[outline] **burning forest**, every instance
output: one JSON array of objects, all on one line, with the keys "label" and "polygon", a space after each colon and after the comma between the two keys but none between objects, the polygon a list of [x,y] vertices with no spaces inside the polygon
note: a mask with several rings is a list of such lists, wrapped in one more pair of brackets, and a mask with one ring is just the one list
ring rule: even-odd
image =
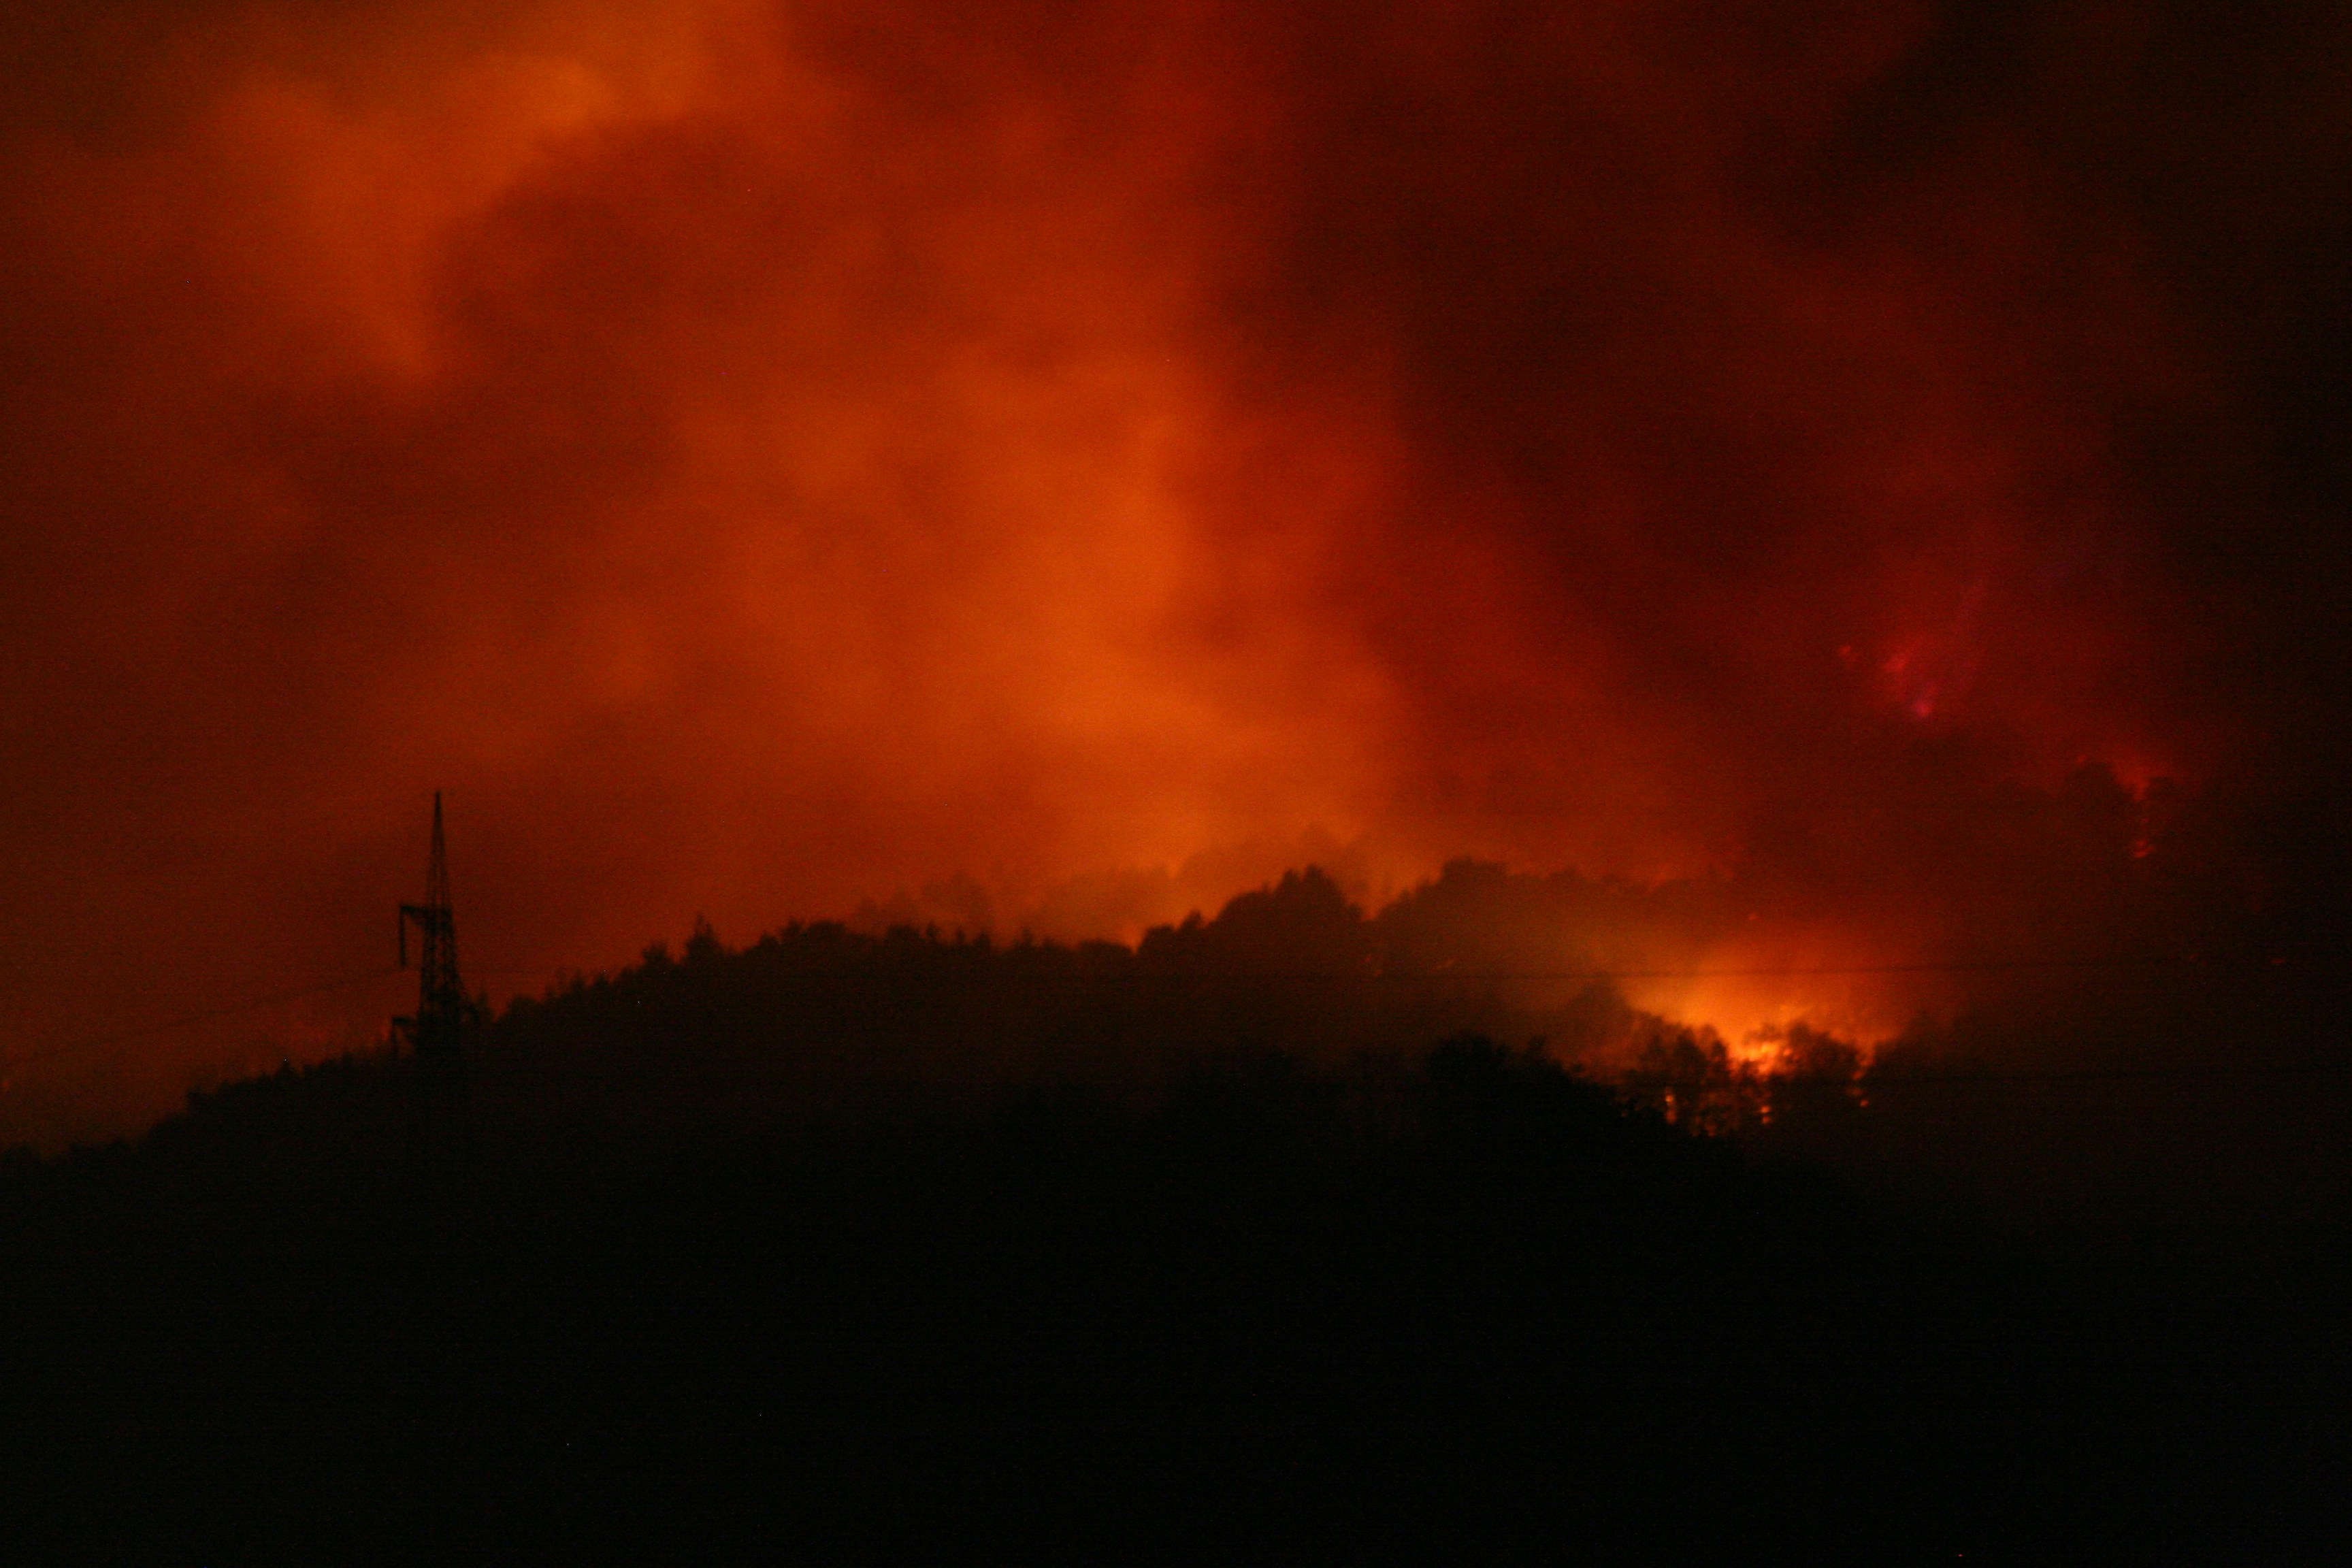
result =
[{"label": "burning forest", "polygon": [[[1578,1474],[1580,1521],[1623,1481],[1607,1432],[1698,1433],[1714,1474],[1780,1451],[1721,1519],[1867,1457],[1904,1554],[2024,1539],[2032,1465],[1974,1436],[2052,1392],[2037,1461],[2100,1451],[2096,1489],[2230,1470],[2232,1518],[2259,1516],[2255,1474],[2315,1474],[2339,1424],[2248,1392],[2342,1373],[2313,1326],[2352,1210],[2352,559],[2350,11],[2339,4],[1813,4],[806,0],[0,0],[0,1213],[26,1343],[163,1346],[170,1279],[209,1281],[188,1331],[239,1322],[238,1280],[383,1307],[343,1397],[331,1333],[291,1376],[224,1349],[221,1387],[274,1389],[371,1455],[424,1430],[487,1450],[602,1430],[621,1469],[680,1422],[740,1463],[785,1407],[846,1422],[845,1495],[885,1497],[906,1433],[1061,1423],[986,1494],[1079,1496],[1083,1429],[1149,1431],[1115,1497],[1179,1447],[1207,1494],[1234,1477],[1171,1433],[1234,1429],[1261,1384],[1292,1401],[1251,1475],[1298,1455],[1328,1497],[1402,1497],[1434,1406],[1518,1505]],[[538,1383],[541,1425],[383,1401],[405,1365],[478,1414],[498,1377],[390,1328],[452,1310],[529,1366],[474,1286],[497,1278],[611,1400]],[[45,1384],[18,1429],[185,1432],[164,1359],[121,1405]],[[609,1309],[650,1345],[711,1321],[709,1360],[639,1379],[594,1325]],[[1066,1287],[1044,1316],[1091,1348],[1066,1384],[1006,1322]],[[869,1279],[906,1314],[940,1258],[942,1313],[893,1340],[850,1303]],[[1225,1277],[1243,1281],[1196,1399],[1176,1366]],[[769,1352],[782,1324],[862,1350],[833,1383]],[[2194,1409],[2265,1465],[2149,1438]],[[1495,1415],[1521,1370],[1576,1418]],[[421,803],[445,789],[449,820],[416,905]],[[2176,1343],[2216,1367],[2210,1388],[2150,1371]],[[793,1247],[826,1306],[778,1306]]]}]

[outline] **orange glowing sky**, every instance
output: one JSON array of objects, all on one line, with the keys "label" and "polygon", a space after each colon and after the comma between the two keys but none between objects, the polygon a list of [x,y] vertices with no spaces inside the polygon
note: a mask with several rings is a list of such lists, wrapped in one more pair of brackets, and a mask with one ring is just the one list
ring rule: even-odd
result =
[{"label": "orange glowing sky", "polygon": [[0,689],[10,763],[0,1050],[16,1053],[381,963],[396,900],[415,895],[429,792],[447,789],[466,954],[483,968],[610,963],[704,911],[730,937],[880,900],[1067,934],[1129,933],[1319,855],[1378,897],[1462,854],[1650,878],[1747,868],[1819,892],[1772,962],[1965,939],[1970,914],[1906,858],[1979,791],[2054,784],[2086,757],[2146,784],[2315,776],[2339,605],[2328,366],[2344,345],[2338,195],[2349,149],[2342,11],[2280,7],[2209,25],[2161,5],[950,5],[642,0],[483,5],[387,0],[9,6],[0,185],[8,512]]}]

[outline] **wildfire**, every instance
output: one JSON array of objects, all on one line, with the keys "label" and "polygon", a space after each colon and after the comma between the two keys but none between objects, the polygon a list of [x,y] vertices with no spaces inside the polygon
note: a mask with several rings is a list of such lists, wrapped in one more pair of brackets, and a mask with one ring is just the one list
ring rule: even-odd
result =
[{"label": "wildfire", "polygon": [[1853,1045],[1864,1061],[1924,1008],[1936,1008],[1934,976],[1825,945],[1782,949],[1771,956],[1746,945],[1716,951],[1686,975],[1635,979],[1625,984],[1629,1003],[1672,1023],[1713,1033],[1735,1063],[1766,1073],[1783,1068],[1790,1032],[1805,1029]]}]

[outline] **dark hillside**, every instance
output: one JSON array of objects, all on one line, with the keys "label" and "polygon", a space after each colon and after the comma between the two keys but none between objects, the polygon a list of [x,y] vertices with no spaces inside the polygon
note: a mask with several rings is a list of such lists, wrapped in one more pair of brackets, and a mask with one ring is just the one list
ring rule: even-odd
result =
[{"label": "dark hillside", "polygon": [[[8,1466],[35,1500],[12,1529],[58,1529],[109,1555],[562,1554],[899,1554],[1007,1543],[1030,1556],[1326,1560],[1387,1549],[1416,1555],[1747,1553],[1768,1542],[1835,1555],[1953,1558],[2211,1531],[2243,1546],[2326,1523],[2344,1383],[2339,1288],[2294,1277],[2061,1269],[1850,1196],[1834,1182],[1685,1131],[1531,1052],[1463,1035],[1420,1052],[1337,1061],[1233,1048],[1165,1065],[1155,1082],[1005,1074],[987,1094],[692,1114],[744,1068],[725,1050],[730,988],[840,973],[786,962],[822,950],[926,976],[899,1013],[864,1014],[820,984],[800,993],[809,1012],[879,1042],[979,1013],[989,963],[1036,966],[994,1005],[1066,1017],[1056,980],[1116,957],[818,935],[732,958],[707,949],[509,1014],[478,1041],[476,1110],[465,1122],[419,1127],[398,1060],[355,1060],[227,1088],[140,1143],[6,1170]],[[578,1049],[610,1075],[567,1101],[557,1060],[568,1012],[583,1019]],[[606,1116],[620,1084],[645,1114]]]}]

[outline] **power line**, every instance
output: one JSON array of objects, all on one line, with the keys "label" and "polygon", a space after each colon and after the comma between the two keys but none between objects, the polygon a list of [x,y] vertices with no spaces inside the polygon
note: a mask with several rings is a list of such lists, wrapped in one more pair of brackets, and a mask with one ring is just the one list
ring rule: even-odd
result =
[{"label": "power line", "polygon": [[[2171,1067],[1878,1072],[1865,1066],[1854,1079],[1763,1073],[1715,1079],[1678,1079],[1634,1069],[1587,1081],[1634,1092],[1652,1090],[1761,1090],[1775,1094],[1800,1091],[1873,1094],[1883,1089],[1936,1089],[1980,1085],[2270,1080],[2352,1073],[2352,1057],[2327,1060],[2226,1066],[2176,1065]],[[1024,1088],[1018,1079],[986,1073],[961,1079],[924,1072],[887,1073],[863,1068],[836,1077],[819,1066],[814,1086],[820,1089],[986,1090]],[[695,1078],[699,1058],[680,1058],[678,1070],[577,1058],[563,1061],[567,1084],[672,1084]],[[789,1079],[770,1081],[788,1090],[812,1088],[812,1082]]]},{"label": "power line", "polygon": [[247,1001],[85,1040],[72,1042],[0,1063],[0,1068],[10,1071],[67,1057],[87,1053],[202,1024],[235,1016],[267,1007],[338,992],[378,982],[404,972],[396,968],[386,968],[320,984]]},{"label": "power line", "polygon": [[[2194,960],[2165,954],[2103,957],[1958,961],[1907,963],[1690,969],[1486,970],[1272,970],[1240,967],[1156,967],[1136,970],[1087,972],[1046,970],[987,976],[953,974],[952,978],[988,978],[1006,984],[1130,984],[1164,982],[1320,983],[1386,982],[1405,983],[1597,982],[1669,979],[1784,978],[2177,967],[2207,973],[2226,969],[2282,970],[2284,965],[2261,960]],[[761,974],[762,981],[899,981],[906,976],[847,965]],[[510,976],[568,975],[588,984],[615,981],[630,971],[577,971],[567,968],[476,968],[474,973]],[[741,957],[755,950],[745,949],[730,957]]]},{"label": "power line", "polygon": [[[1748,968],[1486,972],[1426,971],[1391,975],[1372,974],[1370,978],[1506,981],[1608,981],[1650,979],[1771,978],[2080,969],[2154,967],[2180,963],[2178,959],[2151,956],[1961,961],[1893,964],[1751,967]],[[1331,978],[1351,978],[1346,973],[1335,973]]]},{"label": "power line", "polygon": [[[2276,966],[2258,960],[2194,961],[2175,956],[2126,955],[2097,957],[1953,961],[1894,964],[1798,966],[1696,969],[1597,969],[1546,971],[1275,971],[1177,969],[1093,973],[1057,972],[970,977],[1004,984],[1071,984],[1108,985],[1212,981],[1249,984],[1365,982],[1394,984],[1592,983],[1654,980],[1773,979],[1885,975],[2147,968],[2183,965],[2195,969],[2252,968],[2270,973]],[[64,1044],[0,1063],[0,1070],[16,1070],[284,1004],[375,983],[404,972],[396,966],[248,1000],[108,1035]],[[812,984],[847,981],[890,984],[902,976],[844,969],[798,972],[761,978]],[[476,967],[475,973],[507,977],[572,975],[591,984],[618,976],[553,967]]]},{"label": "power line", "polygon": [[1994,1070],[1971,1071],[1870,1073],[1852,1080],[1787,1079],[1780,1082],[1838,1088],[1856,1088],[1867,1092],[1882,1088],[1945,1087],[1952,1085],[2196,1080],[2231,1080],[2305,1077],[2352,1071],[2352,1058],[2296,1062],[2222,1066],[2176,1065],[2161,1067]]}]

